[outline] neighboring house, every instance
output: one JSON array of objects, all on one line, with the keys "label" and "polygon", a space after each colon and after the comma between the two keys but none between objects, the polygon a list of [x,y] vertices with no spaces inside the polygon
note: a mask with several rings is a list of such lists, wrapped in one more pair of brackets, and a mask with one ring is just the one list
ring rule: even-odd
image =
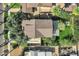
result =
[{"label": "neighboring house", "polygon": [[53,3],[39,3],[39,7],[38,5],[39,9],[40,14],[41,13],[44,13],[49,12],[47,13],[51,12],[51,9],[53,5],[51,4]]},{"label": "neighboring house", "polygon": [[35,11],[38,6],[38,3],[22,3],[22,11],[25,13],[31,13]]},{"label": "neighboring house", "polygon": [[[68,6],[67,6],[64,8],[63,9],[68,12],[72,12],[75,7],[77,7],[77,4],[73,3],[74,4],[68,4]],[[66,4],[66,5],[67,5],[67,4]]]},{"label": "neighboring house", "polygon": [[[4,27],[3,23],[4,21],[3,14],[1,14],[3,12],[1,10],[3,10],[3,6],[0,2],[0,46],[4,41],[3,36]],[[4,50],[4,47],[0,47],[0,55],[2,55]]]},{"label": "neighboring house", "polygon": [[37,11],[40,13],[41,12],[50,12],[52,6],[55,6],[55,2],[54,4],[50,3],[23,3],[22,6],[22,11],[25,13],[31,13]]},{"label": "neighboring house", "polygon": [[56,3],[56,6],[59,6],[60,8],[64,8],[65,4],[63,3]]}]

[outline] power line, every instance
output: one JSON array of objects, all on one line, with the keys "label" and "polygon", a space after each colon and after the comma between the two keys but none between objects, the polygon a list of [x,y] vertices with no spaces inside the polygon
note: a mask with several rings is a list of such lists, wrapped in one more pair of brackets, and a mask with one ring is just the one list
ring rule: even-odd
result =
[{"label": "power line", "polygon": [[13,4],[11,7],[7,5],[7,7],[5,7],[5,10],[0,9],[1,12],[0,13],[1,15],[3,12],[7,12],[15,5],[17,4]]},{"label": "power line", "polygon": [[[6,8],[5,6],[5,10],[0,9],[0,15],[4,13],[2,12],[7,12],[14,6],[16,5],[14,3],[12,6],[8,6],[8,4]],[[4,21],[1,22],[0,20],[0,25],[4,23]]]},{"label": "power line", "polygon": [[[10,41],[6,42],[5,42],[0,45],[0,48],[9,43]],[[2,32],[0,35],[2,35],[4,33]],[[14,16],[15,16],[15,15],[14,14]],[[17,18],[16,17],[16,19],[17,19]],[[4,44],[5,43],[7,44]]]},{"label": "power line", "polygon": [[[0,48],[6,45],[12,41],[12,40],[5,42],[0,45]],[[13,51],[15,49],[12,49],[7,55]],[[18,44],[19,47],[22,41],[21,39],[20,44]],[[18,14],[16,14],[12,17],[14,17]],[[2,54],[1,56],[5,55],[6,54]],[[21,10],[17,11],[20,12],[21,12]],[[19,18],[14,18],[17,19]]]},{"label": "power line", "polygon": [[[5,10],[0,9],[1,13],[0,11],[0,16],[3,12],[7,12],[15,5],[14,3],[11,7],[7,6],[5,9]],[[3,47],[12,41],[11,39],[10,41],[8,40],[6,41],[0,45],[0,48]],[[4,23],[5,22],[0,22],[0,25]],[[1,56],[4,55],[3,53]],[[3,34],[2,32],[1,35]]]},{"label": "power line", "polygon": [[[9,41],[10,40],[6,41],[0,45],[0,48],[3,47],[12,41],[12,39]],[[18,15],[16,14],[14,14],[13,17],[15,20],[19,18],[18,17],[14,18],[14,17]],[[20,46],[22,42],[22,39],[19,44],[18,42],[18,46]],[[11,50],[11,51],[7,53],[7,55],[13,51],[14,49]],[[21,12],[22,14],[22,11],[20,10],[16,13]],[[2,54],[1,56],[5,55],[6,54]],[[9,11],[4,11],[7,12]],[[10,8],[9,7],[9,9],[10,9]],[[23,14],[23,16],[24,16],[24,15]],[[20,16],[20,18],[21,18],[21,17]]]}]

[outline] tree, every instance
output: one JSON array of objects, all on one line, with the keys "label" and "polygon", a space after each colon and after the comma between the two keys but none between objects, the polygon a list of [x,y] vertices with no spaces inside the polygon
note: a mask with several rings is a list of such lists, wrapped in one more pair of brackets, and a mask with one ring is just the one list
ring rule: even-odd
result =
[{"label": "tree", "polygon": [[56,6],[51,9],[52,15],[57,16],[63,19],[67,19],[66,20],[70,19],[70,14],[62,10],[59,6]]},{"label": "tree", "polygon": [[73,14],[76,16],[79,15],[79,7],[78,7],[74,8],[74,9],[72,13]]},{"label": "tree", "polygon": [[78,52],[78,48],[79,36],[79,7],[76,7],[76,9],[75,7],[72,13],[72,14],[74,17],[74,22],[73,20],[74,24],[74,40],[76,40],[76,44],[77,42],[76,47],[77,51],[77,55],[79,55]]},{"label": "tree", "polygon": [[[65,11],[58,6],[56,6],[52,8],[51,11],[53,16],[56,16],[60,18],[59,20],[65,21],[65,22],[68,21],[70,22],[71,20],[71,14],[73,13],[69,13]],[[60,31],[62,30],[60,30],[59,41],[58,40],[59,46],[59,51],[60,53],[61,43],[67,43],[65,44],[69,43],[70,44],[69,42],[71,42],[70,38],[71,39],[70,37],[72,36],[72,30],[70,30],[74,27],[71,27],[67,26],[69,27],[65,26],[65,30]],[[66,24],[64,22],[62,23]],[[68,39],[68,40],[67,41],[67,39]]]},{"label": "tree", "polygon": [[77,55],[79,55],[78,52],[79,39],[79,16],[77,16],[79,15],[75,16],[74,21],[74,40],[76,40],[76,43]]},{"label": "tree", "polygon": [[[25,17],[24,13],[23,13],[20,11],[16,13],[5,18],[6,22],[5,20],[5,30],[7,30],[7,34],[10,30],[10,37],[11,39],[15,39],[18,43],[18,44],[22,44],[25,43],[26,44],[28,37],[24,35],[24,32],[23,32],[21,23],[24,17]],[[7,15],[7,12],[6,13]]]}]

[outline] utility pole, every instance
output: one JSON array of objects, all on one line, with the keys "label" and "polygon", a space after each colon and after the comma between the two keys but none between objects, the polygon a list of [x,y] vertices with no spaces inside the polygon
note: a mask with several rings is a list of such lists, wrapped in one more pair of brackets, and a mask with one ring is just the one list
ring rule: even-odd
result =
[{"label": "utility pole", "polygon": [[[11,40],[10,37],[10,31],[8,31],[8,37],[9,41]],[[8,43],[8,47],[9,53],[11,49],[10,48],[10,42]],[[8,17],[10,17],[10,10],[8,10]],[[9,56],[10,56],[10,52],[8,55]],[[8,6],[10,5],[9,3]]]},{"label": "utility pole", "polygon": [[[9,42],[10,40],[10,31],[8,31],[8,36]],[[10,52],[10,42],[8,44],[8,48],[9,52]],[[10,55],[10,53],[8,55],[9,57]]]}]

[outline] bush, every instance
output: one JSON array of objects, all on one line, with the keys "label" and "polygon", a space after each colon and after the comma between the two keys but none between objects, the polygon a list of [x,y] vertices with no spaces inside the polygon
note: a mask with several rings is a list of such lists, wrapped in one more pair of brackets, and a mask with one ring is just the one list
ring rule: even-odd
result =
[{"label": "bush", "polygon": [[12,41],[11,44],[13,48],[16,48],[18,45],[19,44],[15,41]]},{"label": "bush", "polygon": [[56,46],[58,43],[58,38],[59,40],[58,36],[57,38],[52,37],[54,38],[48,37],[42,37],[42,42],[41,40],[42,44],[42,45],[47,46]]}]

